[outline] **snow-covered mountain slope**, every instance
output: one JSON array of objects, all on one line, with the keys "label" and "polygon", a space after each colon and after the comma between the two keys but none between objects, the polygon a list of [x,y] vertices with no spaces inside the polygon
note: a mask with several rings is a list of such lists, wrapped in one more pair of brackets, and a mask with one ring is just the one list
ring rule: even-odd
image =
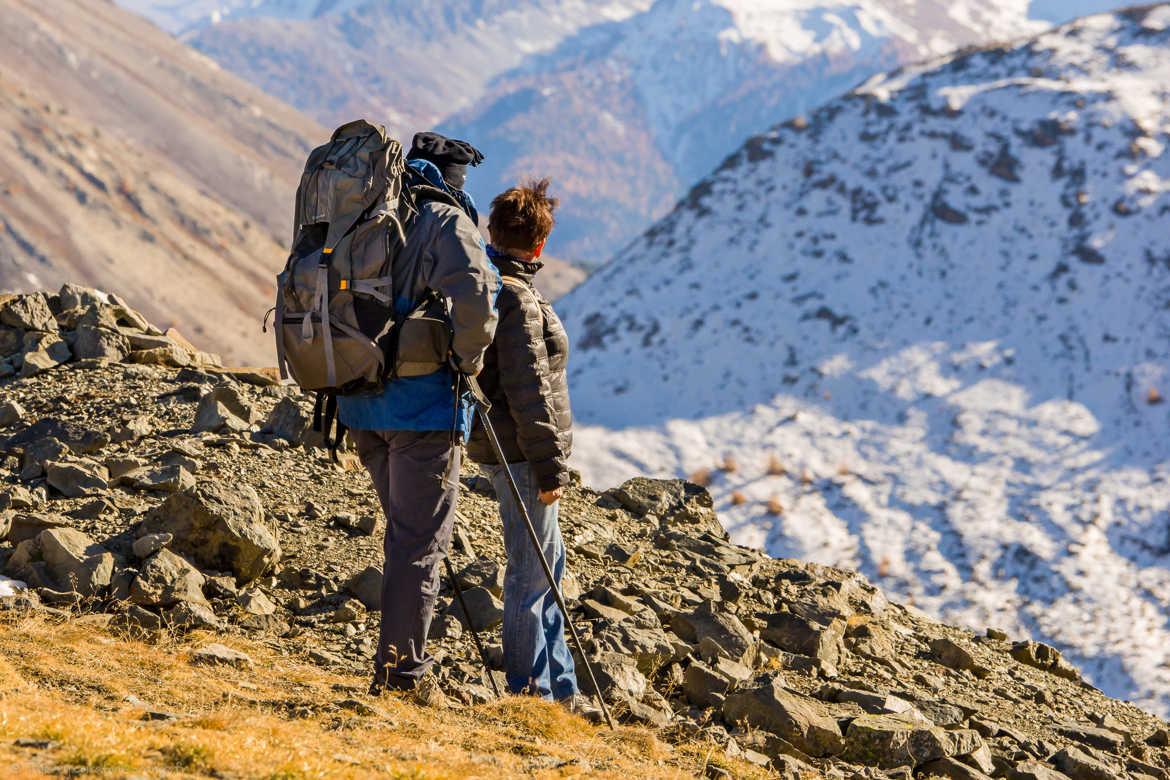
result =
[{"label": "snow-covered mountain slope", "polygon": [[436,124],[473,140],[487,152],[489,166],[471,179],[472,192],[482,201],[528,173],[553,174],[564,196],[561,225],[550,247],[566,256],[601,263],[646,225],[666,212],[685,187],[776,117],[803,112],[850,88],[876,72],[972,44],[1036,33],[1069,12],[1112,9],[1120,0],[859,0],[847,4],[830,0],[170,0],[120,0],[157,20],[229,69],[330,125],[366,114],[406,134]]},{"label": "snow-covered mountain slope", "polygon": [[[781,117],[802,113],[851,88],[876,72],[955,50],[961,46],[1041,32],[1049,23],[1031,18],[1025,0],[863,0],[846,4],[819,0],[658,0],[651,8],[620,23],[589,27],[545,56],[532,57],[520,67],[497,78],[481,101],[442,126],[453,133],[477,139],[488,154],[488,169],[472,185],[487,195],[528,172],[551,170],[567,188],[564,216],[554,243],[570,256],[606,258],[655,218],[663,215],[685,186],[706,173],[750,135]],[[1114,7],[1115,2],[1096,0],[1098,10]]]},{"label": "snow-covered mountain slope", "polygon": [[1101,688],[1163,714],[1170,712],[1170,410],[1163,400],[1170,387],[1170,4],[1087,18],[1015,46],[985,48],[874,77],[853,93],[752,139],[691,191],[672,212],[557,306],[575,343],[570,379],[578,421],[576,460],[591,484],[611,484],[634,472],[681,476],[709,469],[712,490],[737,539],[783,555],[858,568],[931,613],[974,626],[997,625],[1043,638],[1068,651]]}]

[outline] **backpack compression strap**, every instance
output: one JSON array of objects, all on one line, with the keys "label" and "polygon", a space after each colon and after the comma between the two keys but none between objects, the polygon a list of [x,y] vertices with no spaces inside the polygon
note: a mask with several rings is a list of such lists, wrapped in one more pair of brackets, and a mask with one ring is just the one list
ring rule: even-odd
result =
[{"label": "backpack compression strap", "polygon": [[[331,391],[317,391],[314,407],[312,429],[316,432],[321,433],[333,461],[338,462],[337,452],[349,428],[341,422],[337,415],[337,398],[335,393]],[[336,435],[330,435],[336,425]]]}]

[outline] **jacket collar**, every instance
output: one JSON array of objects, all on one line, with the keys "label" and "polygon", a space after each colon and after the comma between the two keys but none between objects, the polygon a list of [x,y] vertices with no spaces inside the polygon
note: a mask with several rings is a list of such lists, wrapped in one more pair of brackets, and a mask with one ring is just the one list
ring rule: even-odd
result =
[{"label": "jacket collar", "polygon": [[519,278],[526,282],[530,282],[538,271],[544,266],[539,260],[524,260],[501,252],[489,244],[487,250],[489,257],[501,275]]}]

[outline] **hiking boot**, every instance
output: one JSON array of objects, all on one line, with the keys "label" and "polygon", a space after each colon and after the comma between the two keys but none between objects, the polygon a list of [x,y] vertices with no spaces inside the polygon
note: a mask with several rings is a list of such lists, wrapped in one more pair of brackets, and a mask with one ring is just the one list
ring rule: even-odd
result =
[{"label": "hiking boot", "polygon": [[596,706],[590,698],[580,693],[577,693],[559,701],[561,705],[570,712],[583,718],[591,723],[600,723],[603,718],[600,708]]}]

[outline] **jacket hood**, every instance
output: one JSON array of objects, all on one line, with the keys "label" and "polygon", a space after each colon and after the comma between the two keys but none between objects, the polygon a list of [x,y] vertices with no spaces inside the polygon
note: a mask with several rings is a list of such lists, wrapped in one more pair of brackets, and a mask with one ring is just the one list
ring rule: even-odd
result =
[{"label": "jacket hood", "polygon": [[465,191],[451,188],[444,179],[438,166],[428,160],[420,158],[406,160],[406,165],[412,170],[423,178],[428,185],[453,198],[478,227],[479,223],[479,214],[474,201],[470,194]]}]

